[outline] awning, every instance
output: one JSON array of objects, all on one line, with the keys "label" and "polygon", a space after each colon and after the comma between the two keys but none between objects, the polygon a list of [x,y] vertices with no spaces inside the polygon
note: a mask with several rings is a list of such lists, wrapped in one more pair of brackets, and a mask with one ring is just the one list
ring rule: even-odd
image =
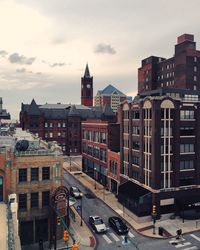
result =
[{"label": "awning", "polygon": [[150,191],[136,184],[131,181],[128,181],[124,183],[119,186],[118,193],[119,193],[123,194],[122,193],[126,196],[128,196],[135,199],[138,199],[143,196],[147,194],[148,193],[150,193]]}]

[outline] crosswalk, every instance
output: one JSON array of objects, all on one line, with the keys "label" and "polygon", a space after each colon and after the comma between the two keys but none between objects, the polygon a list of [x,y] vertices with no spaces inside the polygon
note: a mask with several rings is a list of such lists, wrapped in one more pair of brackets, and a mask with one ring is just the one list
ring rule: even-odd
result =
[{"label": "crosswalk", "polygon": [[[118,242],[123,240],[124,238],[123,234],[122,236],[114,234],[113,232],[109,232],[111,233],[104,234],[102,235],[103,239],[108,243],[106,244],[111,244],[113,242]],[[130,238],[134,238],[135,236],[130,232],[129,231],[128,235]]]},{"label": "crosswalk", "polygon": [[[200,248],[195,245],[192,244],[194,243],[189,242],[191,241],[187,239],[186,241],[186,239],[182,237],[180,240],[178,240],[174,239],[169,241],[169,243],[175,247],[176,249],[181,250],[196,250],[200,249]],[[189,236],[199,242],[200,242],[200,237],[199,237],[194,234],[189,234]]]}]

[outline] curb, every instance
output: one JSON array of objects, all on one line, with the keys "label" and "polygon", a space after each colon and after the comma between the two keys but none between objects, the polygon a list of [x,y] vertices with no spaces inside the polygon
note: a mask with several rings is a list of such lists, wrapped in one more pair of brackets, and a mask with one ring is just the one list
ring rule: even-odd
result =
[{"label": "curb", "polygon": [[[133,228],[136,232],[144,237],[150,238],[153,239],[157,239],[162,240],[171,239],[177,236],[175,235],[174,237],[173,235],[166,237],[157,237],[149,235],[144,234],[139,230],[141,229],[137,229],[133,226],[125,219],[119,214],[111,207],[102,199],[96,195],[97,194],[92,191],[94,190],[92,190],[88,187],[87,187],[90,192],[92,192],[96,198],[104,202],[104,204],[108,207],[113,210],[113,212],[119,216],[121,218],[126,221],[129,226],[129,227]],[[67,172],[76,179],[79,183],[83,185],[83,184],[80,180],[76,178],[76,175],[72,174],[74,173],[67,170],[68,169],[63,168],[65,172],[66,171]],[[195,229],[197,230],[194,230],[183,233],[181,234],[184,235],[190,233],[192,233],[198,231],[199,231],[199,229]],[[81,173],[83,173],[82,171]]]}]

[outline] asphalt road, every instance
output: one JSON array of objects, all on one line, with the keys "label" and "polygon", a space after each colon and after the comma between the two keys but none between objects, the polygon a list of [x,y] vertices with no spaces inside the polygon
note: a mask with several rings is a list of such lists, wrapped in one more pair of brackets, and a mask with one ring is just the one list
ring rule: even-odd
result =
[{"label": "asphalt road", "polygon": [[[139,234],[132,228],[130,228],[129,239],[129,245],[124,245],[124,241],[123,237],[116,234],[108,225],[108,218],[111,216],[116,215],[114,211],[110,208],[101,200],[96,197],[88,188],[84,186],[79,182],[72,176],[65,171],[64,172],[64,182],[67,187],[74,185],[78,187],[82,191],[84,195],[82,199],[82,211],[83,219],[88,225],[88,219],[90,215],[98,215],[103,218],[104,221],[108,228],[108,231],[104,234],[94,234],[96,238],[97,242],[97,250],[111,250],[120,249],[133,250],[137,249],[142,250],[173,250],[177,249],[182,250],[196,250],[200,249],[200,231],[195,233],[191,234],[184,235],[182,239],[178,240],[172,239],[154,239],[143,236]],[[81,205],[81,201],[78,199],[76,206]]]}]

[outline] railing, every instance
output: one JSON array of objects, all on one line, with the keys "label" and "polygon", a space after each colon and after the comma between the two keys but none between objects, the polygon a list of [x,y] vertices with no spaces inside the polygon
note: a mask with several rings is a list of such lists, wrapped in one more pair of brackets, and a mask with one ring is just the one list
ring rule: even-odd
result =
[{"label": "railing", "polygon": [[12,214],[10,207],[10,206],[8,203],[7,209],[7,213],[8,229],[8,240],[7,242],[8,246],[8,250],[14,250],[16,249],[15,246],[14,228]]},{"label": "railing", "polygon": [[47,150],[43,150],[41,151],[22,151],[18,152],[20,151],[17,152],[16,150],[15,155],[18,156],[34,156],[32,155],[37,156],[44,156],[53,155],[57,154],[55,152],[51,152]]}]

